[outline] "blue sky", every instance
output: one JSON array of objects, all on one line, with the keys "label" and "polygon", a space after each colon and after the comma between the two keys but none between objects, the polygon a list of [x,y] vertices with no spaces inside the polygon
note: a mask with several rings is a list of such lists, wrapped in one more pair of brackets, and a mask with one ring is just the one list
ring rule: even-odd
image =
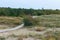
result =
[{"label": "blue sky", "polygon": [[0,7],[5,7],[18,8],[30,8],[39,9],[43,8],[50,9],[60,9],[60,0],[0,0]]}]

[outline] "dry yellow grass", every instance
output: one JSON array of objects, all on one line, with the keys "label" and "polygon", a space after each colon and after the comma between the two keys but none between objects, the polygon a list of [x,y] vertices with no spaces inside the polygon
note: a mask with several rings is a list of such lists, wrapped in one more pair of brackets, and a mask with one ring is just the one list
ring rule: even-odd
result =
[{"label": "dry yellow grass", "polygon": [[4,23],[7,24],[17,24],[21,23],[22,19],[21,17],[9,17],[3,16],[5,17],[0,16],[0,24]]},{"label": "dry yellow grass", "polygon": [[0,16],[0,29],[11,28],[16,26],[22,23],[22,21],[23,21],[21,17],[12,17]]}]

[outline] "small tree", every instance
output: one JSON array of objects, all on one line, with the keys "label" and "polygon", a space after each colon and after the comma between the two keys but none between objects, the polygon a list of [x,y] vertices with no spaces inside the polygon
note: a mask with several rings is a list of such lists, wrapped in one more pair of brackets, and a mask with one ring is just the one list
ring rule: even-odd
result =
[{"label": "small tree", "polygon": [[33,25],[33,20],[31,16],[25,16],[24,21],[25,26],[29,26]]},{"label": "small tree", "polygon": [[33,16],[28,15],[30,16],[26,16],[24,19],[24,22],[25,26],[30,26],[35,25],[39,22],[35,19],[31,17]]}]

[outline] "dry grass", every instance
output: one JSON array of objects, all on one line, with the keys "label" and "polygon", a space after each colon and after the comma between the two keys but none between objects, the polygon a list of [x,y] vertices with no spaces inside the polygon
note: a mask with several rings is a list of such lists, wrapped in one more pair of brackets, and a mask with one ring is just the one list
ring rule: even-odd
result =
[{"label": "dry grass", "polygon": [[4,28],[14,27],[22,23],[22,21],[23,21],[21,17],[12,17],[0,16],[0,29],[6,29]]},{"label": "dry grass", "polygon": [[39,24],[40,26],[49,27],[60,27],[60,15],[42,15],[40,16],[39,16],[36,18],[39,22],[40,20]]},{"label": "dry grass", "polygon": [[22,18],[18,17],[0,17],[0,23],[11,24],[9,23],[14,24],[19,24],[22,20]]}]

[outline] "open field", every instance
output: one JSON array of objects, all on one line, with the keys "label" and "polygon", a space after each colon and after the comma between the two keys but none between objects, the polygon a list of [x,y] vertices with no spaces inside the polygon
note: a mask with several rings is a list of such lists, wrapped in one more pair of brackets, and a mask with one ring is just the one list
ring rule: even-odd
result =
[{"label": "open field", "polygon": [[[60,27],[60,15],[42,15],[35,18],[37,20],[39,21],[39,24],[38,25],[32,26],[31,27],[30,26],[27,26],[20,29],[14,30],[14,31],[4,32],[4,33],[0,33],[0,40],[60,40],[60,31],[54,31],[54,29],[53,28],[55,28],[55,27],[57,28]],[[20,19],[16,17],[13,17],[11,18],[11,17],[0,17],[0,19],[3,22],[3,20],[5,20],[4,22],[7,22],[7,23],[2,23],[2,24],[6,24],[4,25],[5,28],[5,25],[7,25],[7,23],[10,25],[13,25],[16,24],[17,25],[16,23],[19,23],[20,22]],[[47,30],[48,29],[51,28],[52,30]],[[9,24],[9,23],[12,23],[12,24]],[[8,22],[7,20],[9,20]],[[1,19],[2,19],[2,20]],[[18,20],[17,20],[18,19]],[[12,20],[12,21],[11,21]],[[1,23],[1,22],[0,22]],[[51,27],[52,27],[52,28]]]}]

